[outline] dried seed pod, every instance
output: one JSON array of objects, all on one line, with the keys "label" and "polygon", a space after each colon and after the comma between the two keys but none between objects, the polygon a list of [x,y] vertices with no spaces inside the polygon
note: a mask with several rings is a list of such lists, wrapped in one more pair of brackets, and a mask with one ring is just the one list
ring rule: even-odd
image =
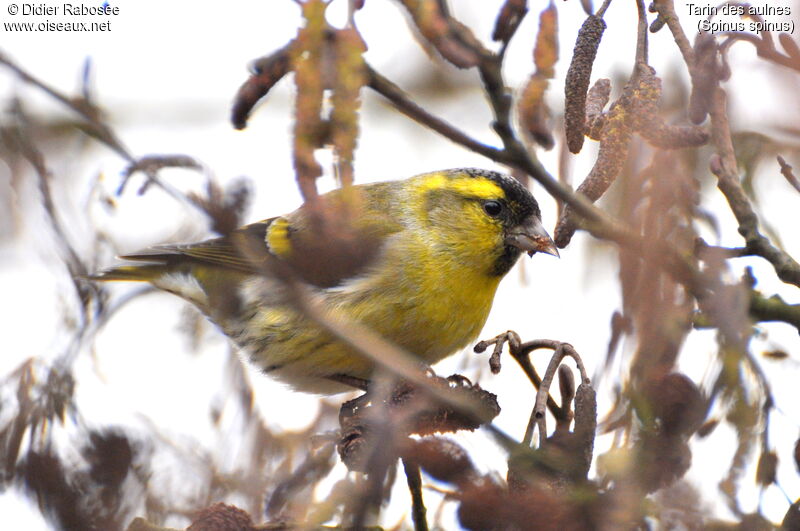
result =
[{"label": "dried seed pod", "polygon": [[[352,409],[351,403],[345,403],[340,412],[341,433],[336,446],[343,463],[352,471],[365,471],[371,449],[380,444],[383,452],[395,451],[394,442],[411,434],[424,436],[444,432],[476,429],[484,422],[490,422],[500,411],[496,395],[484,390],[477,384],[472,384],[465,378],[457,375],[446,378],[430,376],[430,386],[436,386],[440,390],[471,401],[476,406],[470,414],[438,403],[431,402],[428,396],[409,383],[399,383],[382,403],[370,402]],[[376,426],[376,420],[392,425],[393,437],[387,439],[381,432],[381,425]],[[376,408],[382,408],[376,415]]]},{"label": "dried seed pod", "polygon": [[582,147],[584,139],[585,113],[586,97],[591,77],[592,68],[603,33],[606,27],[604,20],[592,14],[586,20],[579,31],[571,62],[565,79],[565,130],[568,147],[572,153],[579,153]]},{"label": "dried seed pod", "polygon": [[489,54],[468,27],[442,12],[441,6],[438,0],[401,0],[403,4],[410,14],[414,23],[424,37],[433,45],[443,58],[459,68],[469,68],[478,65],[484,56]]},{"label": "dried seed pod", "polygon": [[223,503],[217,503],[202,510],[197,517],[187,529],[187,531],[246,531],[254,529],[254,525],[249,514],[243,510],[231,505],[227,505]]},{"label": "dried seed pod", "polygon": [[408,461],[420,467],[429,475],[436,480],[452,484],[462,484],[469,481],[478,475],[469,455],[460,445],[449,439],[441,437],[425,437],[418,440],[408,439],[402,453],[402,457]]},{"label": "dried seed pod", "polygon": [[558,367],[558,375],[559,389],[561,397],[561,404],[562,408],[569,407],[575,395],[575,381],[571,369],[563,364]]},{"label": "dried seed pod", "polygon": [[696,435],[701,438],[705,438],[713,432],[720,423],[719,419],[712,419],[707,421],[697,430]]},{"label": "dried seed pod", "polygon": [[589,91],[586,103],[586,135],[595,140],[600,140],[603,128],[606,122],[603,110],[609,101],[611,89],[610,79],[602,78],[597,80]]},{"label": "dried seed pod", "polygon": [[546,485],[554,487],[560,484],[573,484],[586,479],[585,473],[589,469],[584,464],[584,453],[581,439],[574,433],[565,428],[557,428],[541,446],[531,452],[512,452],[508,461],[508,481],[511,488],[517,491],[529,489],[533,485]]},{"label": "dried seed pod", "polygon": [[794,459],[797,470],[800,472],[800,439],[799,437],[795,444],[794,453]]},{"label": "dried seed pod", "polygon": [[650,25],[649,30],[651,33],[655,33],[664,27],[666,23],[666,19],[659,14],[656,18]]},{"label": "dried seed pod", "polygon": [[519,119],[523,131],[529,135],[533,141],[548,150],[554,146],[554,141],[550,119],[550,111],[544,99],[544,94],[549,82],[537,72],[530,78],[518,100]]},{"label": "dried seed pod", "polygon": [[503,529],[543,529],[550,530],[573,529],[591,529],[596,527],[583,512],[583,505],[542,485],[533,485],[522,491],[512,492],[487,478],[476,483],[458,494],[460,503],[457,514],[461,528],[474,530]]},{"label": "dried seed pod", "polygon": [[523,90],[518,102],[518,112],[523,131],[529,135],[534,141],[546,149],[552,149],[555,143],[552,133],[552,127],[550,121],[551,112],[544,99],[544,94],[548,86],[548,80],[554,77],[555,72],[554,67],[558,57],[557,28],[557,10],[552,2],[540,15],[539,22],[539,29],[533,55],[536,71],[531,77]]},{"label": "dried seed pod", "polygon": [[763,487],[766,487],[776,482],[776,476],[778,461],[777,454],[773,451],[770,451],[764,452],[759,456],[756,473],[756,482]]},{"label": "dried seed pod", "polygon": [[670,126],[666,124],[660,119],[656,119],[651,122],[639,132],[647,141],[652,146],[664,149],[678,149],[690,147],[698,147],[706,144],[710,137],[709,133],[703,128],[699,126]]},{"label": "dried seed pod", "polygon": [[370,445],[368,425],[364,424],[348,423],[348,425],[342,427],[341,436],[336,445],[337,451],[341,460],[349,470],[354,471],[365,472],[367,468]]},{"label": "dried seed pod", "polygon": [[553,78],[555,74],[554,68],[557,61],[559,53],[558,42],[558,20],[556,8],[552,1],[548,7],[541,12],[539,20],[539,28],[533,54],[534,62],[538,73],[549,79]]},{"label": "dried seed pod", "polygon": [[702,33],[696,38],[694,47],[695,63],[690,69],[692,88],[689,103],[689,118],[695,125],[704,122],[710,108],[712,96],[720,78],[721,73],[718,58],[718,46],[712,34],[708,33]]},{"label": "dried seed pod", "polygon": [[647,401],[647,408],[659,423],[661,432],[669,435],[692,434],[702,425],[705,415],[705,399],[702,393],[692,380],[682,373],[669,373],[651,378],[642,393]]},{"label": "dried seed pod", "polygon": [[800,499],[799,499],[793,503],[787,511],[781,524],[780,529],[785,530],[800,529]]},{"label": "dried seed pod", "polygon": [[296,175],[301,192],[305,201],[313,201],[317,195],[315,180],[322,174],[322,168],[314,155],[315,150],[321,146],[322,134],[325,128],[321,116],[324,87],[323,74],[323,56],[326,45],[325,27],[326,29],[325,12],[328,4],[321,0],[310,0],[302,4],[305,25],[298,33],[296,45],[292,47],[291,60],[295,74],[296,94],[293,156]]},{"label": "dried seed pod", "polygon": [[366,50],[366,46],[357,30],[351,28],[336,31],[335,47],[336,79],[335,77],[330,119],[332,127],[332,140],[338,168],[337,176],[342,186],[351,185],[354,179],[353,162],[359,131],[358,113],[360,106],[360,91],[367,79],[363,54]]},{"label": "dried seed pod", "polygon": [[504,509],[508,504],[508,493],[504,488],[494,482],[486,480],[460,493],[460,502],[457,513],[458,519],[461,526],[466,529],[491,529],[495,528],[499,519],[497,509]]},{"label": "dried seed pod", "polygon": [[[598,157],[589,174],[576,191],[584,195],[593,202],[600,198],[609,187],[622,168],[626,160],[633,131],[628,120],[613,119],[622,117],[621,111],[615,114],[614,109],[622,107],[616,107],[608,114],[607,123],[614,123],[617,127],[606,127],[601,142]],[[563,211],[554,233],[554,241],[559,248],[564,248],[568,245],[576,229],[576,222],[575,215],[571,207],[567,206]]]},{"label": "dried seed pod", "polygon": [[[611,107],[600,130],[595,130],[601,140],[598,156],[592,170],[576,191],[584,195],[593,202],[600,198],[613,182],[625,163],[633,134],[656,116],[661,91],[659,78],[655,76],[655,71],[648,64],[638,63],[634,76],[625,88],[621,97]],[[568,245],[577,227],[573,210],[568,205],[562,212],[555,230],[554,240],[559,249]],[[602,84],[598,88],[598,101],[600,101]],[[584,100],[582,118],[586,111]],[[582,134],[579,141],[583,142]],[[593,101],[593,110],[596,105]]]},{"label": "dried seed pod", "polygon": [[642,486],[646,492],[650,493],[670,485],[685,475],[691,465],[692,453],[686,441],[681,436],[661,436],[647,435],[638,442],[637,473]]},{"label": "dried seed pod", "polygon": [[506,0],[501,9],[496,20],[492,38],[495,41],[506,43],[510,40],[528,11],[527,4],[527,0]]},{"label": "dried seed pod", "polygon": [[655,75],[655,70],[647,64],[639,63],[636,68],[636,74],[633,80],[626,86],[620,103],[625,107],[626,113],[634,130],[641,133],[649,124],[658,119],[659,109],[658,105],[662,91],[660,78]]},{"label": "dried seed pod", "polygon": [[271,89],[277,83],[290,71],[290,49],[292,42],[272,54],[256,61],[253,66],[253,73],[239,89],[233,103],[231,114],[231,120],[237,131],[245,128],[251,112],[256,105]]},{"label": "dried seed pod", "polygon": [[92,430],[89,435],[87,444],[80,451],[90,467],[89,475],[94,482],[110,492],[120,488],[131,469],[133,469],[139,448],[128,437],[124,432],[115,430]]},{"label": "dried seed pod", "polygon": [[595,436],[597,428],[597,404],[596,393],[590,383],[582,383],[578,386],[575,398],[575,422],[574,433],[579,442],[582,451],[583,465],[581,472],[583,478],[587,477],[592,461]]}]

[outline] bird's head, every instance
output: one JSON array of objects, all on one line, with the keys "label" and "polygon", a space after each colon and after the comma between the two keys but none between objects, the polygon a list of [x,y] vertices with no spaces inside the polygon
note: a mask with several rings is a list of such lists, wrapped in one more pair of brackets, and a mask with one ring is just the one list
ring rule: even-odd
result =
[{"label": "bird's head", "polygon": [[419,217],[424,220],[426,231],[436,242],[437,247],[441,253],[470,264],[491,276],[504,276],[524,251],[531,255],[538,252],[559,256],[556,246],[542,225],[540,207],[529,191],[513,177],[489,170],[466,168],[435,172],[415,178],[411,200],[417,204]]}]

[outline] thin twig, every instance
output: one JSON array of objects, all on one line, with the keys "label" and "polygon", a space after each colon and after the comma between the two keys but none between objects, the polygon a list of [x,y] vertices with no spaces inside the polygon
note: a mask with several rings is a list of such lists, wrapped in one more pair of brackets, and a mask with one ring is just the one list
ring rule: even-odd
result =
[{"label": "thin twig", "polygon": [[595,14],[597,17],[602,18],[604,15],[609,6],[610,6],[611,0],[604,0],[603,4],[600,7]]},{"label": "thin twig", "polygon": [[[541,378],[530,360],[530,353],[538,348],[536,342],[531,342],[522,344],[519,335],[511,329],[491,339],[481,341],[475,345],[474,350],[477,353],[481,353],[489,346],[494,344],[495,346],[490,359],[490,367],[493,374],[499,373],[501,366],[500,358],[504,345],[508,344],[509,352],[518,363],[523,371],[529,379],[537,391],[541,385]],[[547,405],[549,410],[554,417],[561,418],[562,414],[561,408],[552,397],[548,397]]]},{"label": "thin twig", "polygon": [[530,446],[532,442],[534,426],[537,426],[539,430],[539,448],[543,446],[547,437],[546,420],[545,410],[547,399],[550,398],[549,390],[563,355],[564,349],[562,344],[558,344],[543,377],[542,382],[537,392],[534,404],[523,440],[523,445]]},{"label": "thin twig", "polygon": [[760,322],[768,321],[783,322],[795,327],[800,333],[800,304],[790,304],[786,302],[778,295],[774,295],[768,298],[762,295],[756,291],[752,291],[750,296],[749,313],[756,320]]},{"label": "thin twig", "polygon": [[545,413],[549,396],[549,390],[556,372],[564,357],[572,357],[575,361],[581,376],[582,383],[586,384],[590,382],[587,372],[581,358],[570,344],[551,340],[536,340],[529,343],[536,345],[535,348],[546,348],[554,350],[553,355],[537,392],[535,404],[523,440],[523,445],[530,446],[532,441],[534,424],[539,427],[539,445],[541,446],[547,437]]},{"label": "thin twig", "polygon": [[793,171],[792,166],[788,164],[782,156],[778,155],[777,160],[781,168],[781,173],[789,183],[792,186],[800,193],[800,180],[794,175]]},{"label": "thin twig", "polygon": [[412,500],[412,519],[415,531],[428,531],[428,526],[426,516],[426,509],[422,493],[422,486],[420,469],[418,465],[409,463],[406,459],[402,459],[403,466]]},{"label": "thin twig", "polygon": [[392,82],[367,65],[368,81],[367,85],[392,103],[396,109],[415,121],[433,130],[456,143],[465,147],[492,160],[498,161],[503,158],[502,151],[475,140],[447,122],[431,114],[411,100],[405,92]]},{"label": "thin twig", "polygon": [[749,33],[741,32],[721,32],[717,35],[722,35],[727,36],[730,41],[745,41],[754,45],[758,56],[781,66],[800,72],[800,57],[792,57],[782,54],[776,49],[772,40],[767,38],[770,33],[766,31],[760,37]]},{"label": "thin twig", "polygon": [[718,187],[725,197],[739,225],[739,232],[745,240],[747,251],[764,258],[772,264],[778,276],[782,281],[800,287],[800,265],[786,252],[774,246],[770,240],[758,231],[758,218],[739,180],[739,172],[733,147],[727,115],[727,97],[724,89],[717,87],[713,96],[710,112],[712,127],[712,139],[718,155],[711,161],[711,171],[718,177]]},{"label": "thin twig", "polygon": [[634,68],[634,73],[636,70],[636,65],[642,63],[648,64],[648,28],[646,10],[643,0],[636,0],[638,20],[637,29],[637,41]]},{"label": "thin twig", "polygon": [[134,162],[134,157],[124,146],[107,124],[100,120],[100,110],[83,98],[69,98],[47,84],[25,71],[0,51],[0,64],[4,64],[16,74],[23,81],[40,89],[78,114],[87,122],[86,132],[108,146],[124,159],[130,162]]},{"label": "thin twig", "polygon": [[28,127],[27,118],[24,114],[19,102],[15,100],[14,115],[18,122],[10,131],[11,140],[16,144],[16,148],[22,156],[31,166],[36,174],[43,207],[54,235],[54,240],[64,255],[63,260],[69,274],[76,295],[79,302],[80,314],[80,322],[84,324],[89,320],[87,313],[89,303],[98,288],[78,279],[87,277],[88,271],[87,264],[82,260],[81,255],[72,244],[71,240],[60,218],[51,187],[52,173],[48,167],[43,155],[37,148],[27,134]]},{"label": "thin twig", "polygon": [[654,6],[660,18],[665,21],[673,36],[673,38],[681,53],[686,64],[690,71],[694,68],[695,61],[693,48],[685,34],[675,11],[673,0],[654,0]]}]

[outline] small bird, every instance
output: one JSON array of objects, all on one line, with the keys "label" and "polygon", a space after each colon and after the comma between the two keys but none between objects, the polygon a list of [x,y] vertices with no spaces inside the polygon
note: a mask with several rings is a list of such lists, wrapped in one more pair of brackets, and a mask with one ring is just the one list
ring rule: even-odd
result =
[{"label": "small bird", "polygon": [[[318,293],[326,305],[397,344],[426,364],[433,364],[476,340],[488,316],[498,284],[522,254],[541,252],[558,256],[556,246],[542,225],[539,206],[529,191],[514,178],[494,171],[466,168],[431,172],[403,180],[351,186],[320,195],[313,207],[307,203],[291,213],[241,227],[227,236],[192,244],[160,246],[120,258],[141,263],[118,266],[92,277],[96,280],[144,281],[192,302],[232,340],[264,372],[301,391],[329,395],[350,390],[348,381],[369,381],[374,364],[300,313],[282,296],[282,284],[242,252],[241,238],[246,236],[263,248],[264,255],[281,263]],[[319,222],[319,212],[327,214],[325,226]]]}]

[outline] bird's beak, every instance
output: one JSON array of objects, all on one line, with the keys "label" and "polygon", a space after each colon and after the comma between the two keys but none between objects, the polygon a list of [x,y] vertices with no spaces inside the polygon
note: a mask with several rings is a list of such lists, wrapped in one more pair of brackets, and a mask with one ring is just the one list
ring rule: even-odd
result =
[{"label": "bird's beak", "polygon": [[536,252],[542,252],[559,258],[559,253],[554,242],[542,225],[541,220],[534,216],[529,216],[524,222],[510,230],[507,234],[505,239],[505,243],[518,248],[526,252],[531,256]]}]

